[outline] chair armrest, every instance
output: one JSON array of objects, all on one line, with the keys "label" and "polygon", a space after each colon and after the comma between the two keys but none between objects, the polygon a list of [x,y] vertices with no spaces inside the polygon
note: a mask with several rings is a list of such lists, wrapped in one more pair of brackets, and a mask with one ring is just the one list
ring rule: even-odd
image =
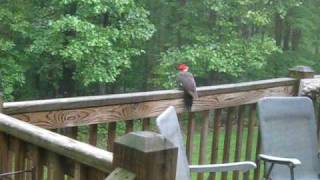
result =
[{"label": "chair armrest", "polygon": [[251,169],[252,169],[256,168],[256,164],[253,162],[249,161],[245,161],[243,162],[225,163],[221,164],[217,164],[199,165],[189,165],[190,171],[193,172],[201,173],[204,172],[217,172],[236,171],[241,171],[245,172]]},{"label": "chair armrest", "polygon": [[293,166],[301,165],[301,161],[299,159],[293,158],[285,158],[279,157],[268,155],[263,154],[259,154],[259,159],[263,160],[264,161],[278,164],[282,164],[286,165]]}]

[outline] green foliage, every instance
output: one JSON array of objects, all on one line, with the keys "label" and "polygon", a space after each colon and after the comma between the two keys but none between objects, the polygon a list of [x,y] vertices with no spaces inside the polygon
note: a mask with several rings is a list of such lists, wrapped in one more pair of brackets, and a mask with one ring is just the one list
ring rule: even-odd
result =
[{"label": "green foliage", "polygon": [[[132,0],[113,1],[105,0],[94,0],[90,1],[78,0],[69,0],[59,1],[55,0],[45,1],[31,1],[23,4],[21,0],[1,1],[0,14],[0,43],[0,60],[1,84],[4,89],[6,95],[12,94],[14,89],[22,85],[24,77],[23,74],[25,71],[29,82],[35,83],[28,87],[32,88],[41,86],[45,85],[54,95],[58,91],[65,76],[65,71],[70,71],[72,78],[77,82],[85,86],[99,82],[102,83],[114,82],[123,70],[129,68],[133,57],[140,55],[144,52],[141,46],[146,40],[150,39],[155,29],[148,19],[149,13],[139,5]],[[37,81],[33,77],[41,75]]]},{"label": "green foliage", "polygon": [[1,29],[0,38],[0,91],[3,91],[6,99],[13,99],[13,93],[15,87],[21,87],[22,83],[24,83],[23,68],[23,59],[25,56],[19,53],[19,47],[16,43],[20,40],[17,38],[25,33],[25,27],[28,24],[19,13],[14,14],[10,11],[10,7],[4,6],[0,6],[0,31]]},{"label": "green foliage", "polygon": [[167,81],[165,85],[170,87],[175,86],[175,76],[176,70],[174,67],[181,63],[186,63],[190,66],[194,75],[200,77],[205,77],[212,71],[220,73],[225,73],[237,77],[250,69],[260,70],[266,63],[265,59],[271,54],[280,50],[275,45],[273,39],[266,39],[262,41],[258,38],[255,37],[248,40],[237,39],[227,42],[216,44],[185,46],[179,49],[168,50],[163,56],[162,68],[159,70],[159,74],[165,72],[163,79],[171,76],[171,82]]},{"label": "green foliage", "polygon": [[[268,5],[260,1],[246,1],[242,0],[224,1],[214,1],[208,0],[206,1],[192,1],[182,6],[178,3],[175,5],[178,12],[178,16],[183,16],[183,19],[178,19],[177,23],[173,31],[177,37],[176,41],[171,41],[166,44],[168,50],[162,54],[161,67],[157,69],[156,76],[161,78],[154,81],[157,86],[171,87],[175,85],[175,66],[179,63],[186,63],[191,66],[191,71],[198,77],[210,80],[209,74],[212,72],[237,78],[243,75],[247,71],[254,69],[258,71],[267,64],[266,59],[272,54],[280,51],[272,37],[260,30],[266,28],[266,26],[271,26],[273,10],[267,9]],[[171,81],[165,81],[170,77]],[[252,27],[258,30],[251,30]]]},{"label": "green foliage", "polygon": [[[58,4],[56,11],[68,5],[73,6],[78,10],[72,15],[69,14],[61,15],[58,19],[50,18],[41,31],[37,33],[31,46],[28,52],[38,55],[39,60],[43,54],[51,55],[50,59],[59,59],[60,63],[67,62],[72,64],[75,68],[74,78],[86,85],[96,82],[113,82],[119,75],[122,69],[130,67],[130,59],[134,56],[140,55],[143,51],[139,46],[139,44],[150,38],[155,28],[149,23],[147,18],[148,14],[144,9],[135,5],[134,1],[63,1]],[[105,22],[97,21],[97,16],[104,16],[99,18],[105,18]]]},{"label": "green foliage", "polygon": [[30,1],[16,0],[2,0],[0,6],[0,91],[4,91],[7,100],[20,99],[28,99],[108,93],[115,93],[175,87],[176,65],[180,63],[187,63],[196,77],[197,83],[203,85],[234,81],[241,81],[274,77],[285,76],[289,67],[302,64],[311,66],[319,71],[320,37],[320,2],[313,0],[304,1],[298,0],[189,0],[161,1],[147,0],[34,0]]}]

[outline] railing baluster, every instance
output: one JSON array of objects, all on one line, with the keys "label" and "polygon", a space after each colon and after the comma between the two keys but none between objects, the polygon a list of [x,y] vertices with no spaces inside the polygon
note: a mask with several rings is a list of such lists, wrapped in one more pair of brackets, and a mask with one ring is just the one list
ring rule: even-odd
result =
[{"label": "railing baluster", "polygon": [[[246,150],[245,159],[248,160],[252,160],[252,147],[253,140],[254,126],[256,119],[256,104],[252,104],[250,107],[249,115],[248,130],[246,146]],[[250,171],[244,173],[244,178],[248,179],[250,175]]]},{"label": "railing baluster", "polygon": [[261,167],[258,159],[258,154],[259,156],[261,146],[260,142],[261,140],[261,136],[259,130],[258,131],[257,143],[256,150],[256,156],[255,154],[256,158],[256,161],[257,167],[254,172],[254,180],[259,180],[260,176],[260,171]]},{"label": "railing baluster", "polygon": [[113,147],[114,141],[116,137],[116,122],[112,122],[108,124],[108,130],[107,145],[107,150],[112,152],[113,151]]},{"label": "railing baluster", "polygon": [[134,125],[134,121],[132,120],[127,121],[125,122],[126,126],[126,131],[124,132],[128,133],[133,131]]},{"label": "railing baluster", "polygon": [[[0,133],[0,173],[4,173],[9,171],[8,163],[9,161],[8,156],[9,158],[9,142],[8,135],[1,132]],[[2,113],[3,105],[3,96],[1,92],[0,93],[0,113]]]},{"label": "railing baluster", "polygon": [[[227,111],[227,115],[225,131],[224,148],[223,159],[223,163],[225,163],[229,162],[230,148],[231,139],[232,129],[232,115],[234,114],[235,108],[233,107],[229,107]],[[222,175],[222,180],[226,180],[227,178],[228,172],[223,172]]]},{"label": "railing baluster", "polygon": [[[206,162],[206,155],[208,136],[208,130],[210,114],[210,111],[204,111],[202,112],[201,113],[201,124],[200,141],[199,158],[199,164],[205,164]],[[204,174],[203,173],[199,173],[198,176],[198,180],[202,180],[204,176]]]},{"label": "railing baluster", "polygon": [[[31,160],[27,159],[25,159],[25,170],[28,170],[32,168]],[[25,173],[24,178],[23,180],[32,180],[31,173]]]},{"label": "railing baluster", "polygon": [[65,135],[73,139],[77,139],[78,127],[67,127],[69,128],[65,128]]},{"label": "railing baluster", "polygon": [[[216,109],[214,114],[213,137],[211,151],[211,164],[217,164],[218,158],[218,151],[220,135],[221,116],[222,109]],[[209,179],[211,180],[215,180],[216,174],[217,173],[210,173]]]},{"label": "railing baluster", "polygon": [[[107,173],[112,171],[111,162],[112,164],[112,155],[111,153],[71,139],[66,137],[32,125],[2,114],[0,114],[0,130],[11,134],[7,137],[0,133],[0,140],[1,144],[0,149],[1,155],[0,157],[3,161],[4,150],[8,149],[9,155],[5,157],[8,158],[6,162],[0,162],[1,170],[3,170],[3,166],[9,167],[5,172],[7,173],[24,170],[29,170],[33,167],[34,180],[48,179],[49,180],[59,180],[74,179],[74,175],[75,169],[74,162],[86,164],[95,173],[92,173],[92,177],[100,177],[96,180],[101,180],[105,177]],[[28,180],[32,178],[30,172],[13,174],[11,179],[18,180]],[[84,179],[92,179],[88,177]],[[5,146],[9,145],[7,149]]]},{"label": "railing baluster", "polygon": [[[18,171],[25,170],[25,146],[22,141],[18,140],[20,139],[13,138],[14,142],[13,141],[14,145],[15,163],[14,166],[15,166],[14,171]],[[14,175],[15,178],[13,179],[18,180],[24,180],[24,173],[20,174],[18,174]]]},{"label": "railing baluster", "polygon": [[193,148],[194,145],[193,140],[195,128],[195,123],[194,114],[193,112],[189,112],[188,115],[188,127],[186,147],[187,157],[189,161],[189,164],[192,164],[192,160]]},{"label": "railing baluster", "polygon": [[8,172],[14,171],[14,140],[12,136],[8,136],[9,138],[9,148],[8,161],[8,165],[7,163],[8,168]]},{"label": "railing baluster", "polygon": [[35,175],[34,179],[37,180],[42,180],[43,178],[43,168],[44,164],[43,160],[42,156],[43,157],[40,153],[40,149],[37,147],[33,145],[30,145],[29,148],[31,153],[30,153],[31,155],[32,165],[34,169],[34,177]]},{"label": "railing baluster", "polygon": [[93,180],[104,180],[106,176],[106,175],[107,174],[103,173],[102,172],[92,168],[89,168],[88,173],[88,177]]},{"label": "railing baluster", "polygon": [[[238,111],[237,128],[236,142],[235,157],[235,162],[241,161],[241,155],[242,145],[243,131],[243,127],[245,111],[245,106],[243,105],[241,106],[240,106]],[[237,171],[233,173],[233,180],[238,180],[239,178],[239,172]]]},{"label": "railing baluster", "polygon": [[64,167],[61,164],[60,159],[58,155],[52,152],[49,152],[48,157],[48,180],[62,180],[64,179],[64,175],[62,167]]},{"label": "railing baluster", "polygon": [[89,125],[89,144],[93,145],[94,146],[98,145],[97,144],[97,124],[92,124],[94,125]]},{"label": "railing baluster", "polygon": [[146,130],[150,130],[150,118],[143,118],[142,121],[143,121],[142,126],[142,130],[145,131]]},{"label": "railing baluster", "polygon": [[9,142],[8,135],[0,132],[0,154],[1,152],[0,157],[0,172],[4,173],[9,171],[8,163],[9,161]]},{"label": "railing baluster", "polygon": [[79,163],[77,161],[74,166],[75,166],[74,171],[74,178],[72,179],[77,180],[85,180],[89,179],[87,175],[87,171],[88,167],[84,167],[86,166]]}]

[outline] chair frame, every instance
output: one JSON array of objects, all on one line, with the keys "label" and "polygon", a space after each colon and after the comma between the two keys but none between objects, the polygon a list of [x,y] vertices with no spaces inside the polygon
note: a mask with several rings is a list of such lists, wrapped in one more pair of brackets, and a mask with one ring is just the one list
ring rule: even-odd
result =
[{"label": "chair frame", "polygon": [[[221,172],[236,171],[240,171],[245,172],[249,170],[253,169],[257,167],[255,163],[251,161],[245,161],[241,162],[237,162],[218,164],[195,165],[189,165],[188,167],[190,172],[202,173],[209,172]],[[165,129],[166,128],[162,127],[163,124],[167,124],[170,120],[173,126],[179,126],[177,127],[172,127],[178,130],[180,132],[181,138],[177,138],[182,140],[182,136],[180,131],[181,129],[179,124],[177,115],[175,110],[174,107],[170,106],[157,118],[157,126],[160,133],[161,134],[165,137],[170,140],[172,137],[166,137],[166,135],[163,129]],[[183,143],[179,142],[182,144],[171,142],[179,147],[183,146],[182,147],[184,150]],[[184,151],[183,155],[186,159],[186,155]],[[177,122],[172,122],[172,121],[176,121]]]}]

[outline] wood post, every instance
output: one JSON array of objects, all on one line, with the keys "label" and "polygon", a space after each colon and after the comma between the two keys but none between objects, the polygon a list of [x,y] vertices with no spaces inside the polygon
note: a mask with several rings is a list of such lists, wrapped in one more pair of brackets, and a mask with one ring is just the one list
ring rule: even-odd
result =
[{"label": "wood post", "polygon": [[121,137],[116,140],[114,144],[114,149],[113,164],[114,168],[122,168],[127,170],[135,174],[137,180],[175,180],[176,172],[176,168],[177,156],[178,148],[176,147],[169,141],[159,134],[153,132],[145,131],[138,132],[132,132]]},{"label": "wood post", "polygon": [[308,78],[314,78],[315,73],[313,69],[311,67],[305,66],[296,66],[294,67],[289,69],[289,77],[296,78],[298,80],[296,86],[295,85],[295,90],[296,94],[294,95],[298,95],[299,94],[299,90],[301,79]]},{"label": "wood post", "polygon": [[3,106],[3,95],[1,91],[0,93],[0,114],[2,112]]},{"label": "wood post", "polygon": [[[3,173],[7,172],[9,170],[8,165],[9,147],[9,145],[8,136],[0,131],[0,174]],[[3,103],[3,95],[0,91],[0,113],[2,113]]]},{"label": "wood post", "polygon": [[314,70],[310,67],[306,66],[296,66],[294,67],[289,69],[289,77],[295,78],[301,80],[299,79],[308,78],[313,78],[315,74]]}]

